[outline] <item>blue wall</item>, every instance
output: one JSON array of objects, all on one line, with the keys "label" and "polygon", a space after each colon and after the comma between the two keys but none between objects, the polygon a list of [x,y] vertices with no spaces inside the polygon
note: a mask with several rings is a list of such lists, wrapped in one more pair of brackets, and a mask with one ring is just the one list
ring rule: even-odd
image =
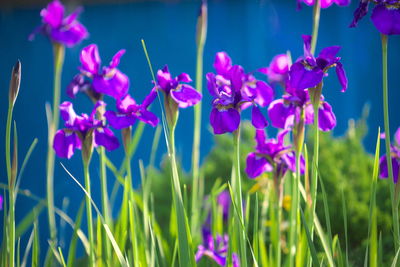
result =
[{"label": "blue wall", "polygon": [[[74,48],[67,49],[62,82],[64,89],[77,70],[80,49],[91,43],[97,43],[104,63],[108,62],[116,51],[122,48],[127,50],[121,61],[120,69],[131,78],[130,92],[140,102],[151,88],[151,77],[140,42],[142,38],[146,41],[153,65],[158,69],[167,63],[174,75],[187,71],[194,79],[195,69],[195,26],[199,3],[188,2],[172,4],[150,2],[137,4],[86,6],[80,19],[90,32],[90,38]],[[28,42],[27,37],[40,21],[39,9],[26,9],[0,10],[0,124],[5,125],[8,100],[8,85],[11,69],[17,58],[22,61],[22,83],[14,115],[18,127],[20,163],[34,137],[40,140],[22,180],[21,188],[27,188],[40,197],[45,197],[45,164],[47,129],[45,114],[45,103],[51,101],[52,91],[52,53],[50,43],[42,36],[37,36],[34,42]],[[253,71],[268,64],[274,55],[290,50],[294,59],[302,54],[301,34],[311,34],[312,8],[306,7],[297,12],[295,0],[260,1],[209,1],[209,27],[204,59],[205,73],[211,71],[215,53],[222,50],[227,51],[235,63],[243,65],[247,71]],[[367,16],[356,29],[348,29],[356,3],[352,3],[351,7],[345,8],[332,7],[322,11],[317,51],[326,46],[339,45],[343,47],[340,54],[349,78],[349,90],[342,94],[334,72],[325,80],[324,95],[333,106],[338,122],[335,135],[344,134],[349,118],[358,118],[365,103],[371,103],[369,123],[370,130],[366,142],[367,149],[372,150],[378,126],[383,127],[381,96],[381,64],[380,37]],[[63,198],[68,197],[71,202],[67,212],[74,218],[83,194],[62,169],[58,162],[62,162],[82,183],[79,155],[69,161],[56,158],[55,187],[56,206],[61,207]],[[397,107],[400,96],[400,37],[390,37],[389,50],[389,71],[391,128],[393,133],[400,124],[400,117]],[[181,110],[180,123],[177,130],[177,152],[184,160],[184,168],[189,171],[192,136],[192,109]],[[206,155],[214,143],[208,125],[210,97],[205,90],[204,100],[201,156]],[[148,162],[154,130],[146,126],[144,137],[133,160],[133,169],[137,169],[138,158]],[[21,219],[32,206],[32,201],[20,196],[17,205],[17,219]],[[92,172],[93,195],[96,202],[100,204],[100,186],[98,180],[98,171],[93,165]],[[92,104],[80,94],[74,103],[78,112],[89,112]],[[47,245],[47,214],[43,212],[40,218],[42,243]],[[6,177],[4,153],[0,153],[1,182],[6,183]],[[122,159],[122,149],[110,153],[110,157],[119,165]],[[160,161],[166,149],[162,138],[156,163]],[[1,127],[0,140],[4,140],[5,127]],[[0,151],[4,151],[4,142],[0,141]],[[68,100],[63,89],[62,100]],[[157,103],[153,108],[160,115]]]}]

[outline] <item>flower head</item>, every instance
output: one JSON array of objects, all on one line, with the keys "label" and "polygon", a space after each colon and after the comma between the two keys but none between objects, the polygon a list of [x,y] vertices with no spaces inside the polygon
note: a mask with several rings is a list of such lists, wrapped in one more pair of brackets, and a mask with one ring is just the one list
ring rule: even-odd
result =
[{"label": "flower head", "polygon": [[[372,12],[371,19],[374,25],[380,33],[387,35],[396,35],[400,34],[400,2],[397,0],[374,0],[373,2],[376,4]],[[368,12],[368,7],[370,0],[360,0],[360,4],[354,13],[354,17],[350,27],[356,27],[358,23]]]},{"label": "flower head", "polygon": [[77,19],[78,16],[82,10],[81,8],[76,9],[73,13],[64,18],[65,12],[64,7],[59,0],[55,0],[50,2],[47,7],[41,10],[40,14],[42,18],[42,25],[36,28],[32,34],[28,38],[33,41],[35,34],[39,32],[47,36],[51,41],[65,45],[71,47],[75,45],[87,37],[88,33],[86,29]]},{"label": "flower head", "polygon": [[[195,257],[196,263],[204,256],[208,257],[214,261],[220,266],[227,266],[227,261],[228,249],[229,237],[225,234],[224,236],[218,235],[214,238],[209,230],[203,227],[203,244],[199,245]],[[232,261],[233,267],[240,267],[239,259],[236,253],[232,253]]]},{"label": "flower head", "polygon": [[[321,9],[322,8],[326,8],[330,7],[333,3],[337,4],[339,6],[346,6],[350,4],[351,0],[320,0]],[[297,0],[298,9],[302,8],[301,7],[301,3],[303,3],[309,6],[315,5],[316,1],[317,0]]]},{"label": "flower head", "polygon": [[[125,52],[125,50],[118,51],[113,57],[108,66],[101,68],[101,60],[99,54],[97,45],[92,44],[82,49],[80,56],[81,67],[79,67],[80,73],[76,75],[67,88],[67,93],[72,99],[80,91],[86,92],[88,94],[96,100],[96,95],[98,97],[102,94],[108,95],[118,100],[125,96],[128,92],[129,88],[129,78],[117,68],[121,58]],[[91,79],[90,83],[85,77]]]},{"label": "flower head", "polygon": [[[255,138],[256,142],[255,152],[249,153],[246,160],[246,168],[245,170],[249,178],[255,178],[265,172],[272,172],[279,177],[283,177],[288,169],[294,172],[296,171],[296,163],[295,154],[291,146],[285,146],[284,141],[285,136],[290,132],[287,129],[278,133],[277,138],[266,139],[266,135],[264,130],[257,129]],[[302,157],[300,170],[303,175],[304,172],[304,160]]]},{"label": "flower head", "polygon": [[206,75],[208,83],[207,87],[213,98],[212,104],[213,106],[210,117],[210,122],[213,128],[214,134],[222,134],[235,131],[239,127],[240,121],[240,112],[250,106],[253,106],[252,111],[252,124],[257,128],[265,128],[268,124],[261,112],[258,106],[265,107],[273,100],[273,90],[269,85],[262,81],[257,80],[252,74],[246,74],[242,66],[238,65],[233,65],[230,57],[224,52],[219,52],[216,56],[214,66],[217,74],[209,73]]},{"label": "flower head", "polygon": [[285,54],[277,54],[272,60],[269,66],[258,70],[268,76],[268,81],[270,84],[274,84],[278,83],[284,86],[285,86],[286,83],[288,79],[289,63],[289,59],[287,55]]},{"label": "flower head", "polygon": [[311,36],[303,35],[304,47],[304,56],[299,58],[290,68],[289,75],[289,82],[291,87],[297,89],[302,89],[313,88],[319,84],[327,74],[327,72],[330,68],[335,67],[337,76],[342,88],[342,92],[346,91],[348,82],[344,69],[340,61],[340,57],[336,56],[340,49],[340,46],[334,46],[323,48],[316,59],[310,52],[311,44]]},{"label": "flower head", "polygon": [[99,108],[105,106],[105,103],[101,101],[97,102],[90,115],[85,114],[77,115],[74,110],[72,102],[65,101],[60,106],[60,113],[62,118],[65,122],[65,128],[58,130],[54,136],[53,147],[57,155],[64,158],[70,158],[73,156],[75,149],[81,149],[84,143],[89,142],[91,146],[97,147],[99,145],[104,147],[109,151],[118,148],[119,142],[110,129],[106,126],[105,126],[103,121],[95,119],[95,115]]},{"label": "flower head", "polygon": [[147,110],[148,106],[153,102],[155,98],[157,93],[154,88],[150,93],[145,99],[142,104],[138,104],[128,93],[123,99],[118,99],[116,104],[117,112],[111,111],[107,111],[104,115],[107,120],[112,127],[116,129],[121,129],[126,128],[134,124],[137,119],[138,119],[154,127],[158,124],[159,120],[155,114]]},{"label": "flower head", "polygon": [[[391,146],[391,156],[393,175],[394,183],[397,183],[399,177],[400,163],[400,128],[398,128],[395,134],[395,144]],[[387,178],[389,177],[389,173],[387,164],[386,155],[383,155],[380,159],[379,163],[380,167],[380,177],[383,178]]]}]

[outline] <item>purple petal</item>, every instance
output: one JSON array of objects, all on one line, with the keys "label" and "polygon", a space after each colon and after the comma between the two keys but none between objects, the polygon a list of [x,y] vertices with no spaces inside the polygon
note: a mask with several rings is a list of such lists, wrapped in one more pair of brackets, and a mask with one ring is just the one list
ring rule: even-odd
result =
[{"label": "purple petal", "polygon": [[262,107],[266,107],[267,106],[272,102],[274,95],[274,90],[266,83],[262,81],[257,81],[256,86],[256,95],[255,102]]},{"label": "purple petal", "polygon": [[285,54],[277,54],[272,60],[270,64],[268,69],[268,73],[272,72],[280,74],[285,74],[288,72],[289,68],[289,60],[287,55]]},{"label": "purple petal", "polygon": [[[285,154],[282,158],[285,162],[290,171],[295,172],[296,172],[296,157],[294,152],[290,152],[290,153]],[[305,171],[305,160],[303,156],[301,154],[300,159],[300,173],[303,175]]]},{"label": "purple petal", "polygon": [[98,75],[94,76],[92,84],[93,88],[96,92],[108,95],[116,99],[119,99],[123,97],[128,93],[129,87],[129,79],[127,76],[117,69],[114,69],[115,72],[113,76],[109,78]]},{"label": "purple petal", "polygon": [[336,125],[336,118],[332,110],[332,108],[327,102],[323,102],[321,106],[319,108],[318,120],[319,122],[319,129],[323,131],[329,131],[333,129]]},{"label": "purple petal", "polygon": [[248,176],[253,179],[261,175],[262,173],[266,172],[270,172],[274,169],[273,168],[264,157],[259,157],[253,152],[254,153],[249,153],[246,160],[246,168],[245,170]]},{"label": "purple petal", "polygon": [[106,111],[104,115],[107,120],[112,127],[116,129],[121,129],[126,128],[134,124],[136,120],[136,117],[132,115],[128,114],[118,114],[113,111]]},{"label": "purple petal", "polygon": [[119,147],[119,142],[118,140],[110,129],[106,127],[101,127],[103,128],[99,128],[95,129],[94,134],[94,140],[95,146],[101,145],[102,146],[106,148],[106,150],[110,151],[114,150]]},{"label": "purple petal", "polygon": [[314,111],[313,107],[311,103],[310,103],[306,105],[305,110],[305,124],[313,124],[314,120]]},{"label": "purple petal", "polygon": [[353,20],[350,25],[351,28],[356,27],[360,19],[361,20],[368,12],[368,10],[369,0],[360,0],[359,6],[357,8],[354,12],[353,16]]},{"label": "purple petal", "polygon": [[341,47],[339,46],[330,46],[332,47],[327,47],[321,50],[318,57],[322,58],[330,62],[334,61],[336,58],[337,53],[340,51]]},{"label": "purple petal", "polygon": [[80,74],[76,74],[73,79],[67,87],[66,94],[71,98],[75,98],[76,94],[81,91],[81,90],[84,85],[84,77]]},{"label": "purple petal", "polygon": [[[386,155],[385,155],[380,158],[379,167],[380,165],[380,177],[383,178],[388,178],[389,176],[388,168],[387,164]],[[393,174],[394,183],[397,183],[399,177],[399,173],[400,165],[399,160],[394,157],[391,157],[392,164]]]},{"label": "purple petal", "polygon": [[142,103],[141,106],[146,109],[149,105],[151,105],[153,101],[154,101],[157,96],[157,92],[155,86],[145,98]]},{"label": "purple petal", "polygon": [[335,3],[339,6],[348,6],[350,4],[351,0],[335,0]]},{"label": "purple petal", "polygon": [[65,121],[65,125],[68,127],[72,126],[77,116],[73,108],[73,104],[72,103],[68,101],[64,101],[64,102],[60,104],[59,108],[61,117]]},{"label": "purple petal", "polygon": [[273,127],[285,129],[287,126],[287,122],[289,117],[293,115],[293,110],[289,106],[285,106],[283,99],[277,99],[271,103],[268,109],[268,115],[271,121]]},{"label": "purple petal", "polygon": [[327,8],[331,6],[333,4],[334,0],[320,0],[321,9],[322,8]]},{"label": "purple petal", "polygon": [[255,142],[256,140],[256,147],[257,151],[263,152],[262,151],[266,141],[266,134],[264,129],[256,129]]},{"label": "purple petal", "polygon": [[77,17],[82,13],[83,9],[82,7],[78,7],[76,10],[69,15],[63,19],[63,25],[66,26],[71,25],[76,22]]},{"label": "purple petal", "polygon": [[77,22],[73,23],[75,24],[64,26],[66,27],[52,29],[50,33],[50,36],[52,40],[59,42],[67,46],[67,47],[71,47],[82,41],[84,39],[88,37],[88,33],[86,28],[81,24]]},{"label": "purple petal", "polygon": [[398,146],[400,146],[400,127],[399,127],[396,132],[395,135],[395,140]]},{"label": "purple petal", "polygon": [[134,99],[128,94],[126,96],[121,99],[118,99],[116,103],[117,110],[122,113],[128,114],[126,113],[136,112],[139,107]]},{"label": "purple petal", "polygon": [[232,263],[233,267],[240,267],[240,261],[238,255],[236,253],[232,253]]},{"label": "purple petal", "polygon": [[172,90],[170,94],[171,94],[172,99],[173,98],[180,108],[184,108],[195,105],[196,104],[201,100],[202,96],[201,94],[192,87],[188,85],[182,84],[178,86],[177,90]]},{"label": "purple petal", "polygon": [[290,131],[288,129],[284,129],[286,130],[283,130],[279,132],[278,132],[277,136],[276,140],[277,139],[279,145],[283,146],[284,144],[284,140],[286,136]]},{"label": "purple petal", "polygon": [[73,155],[76,148],[80,148],[81,147],[81,143],[77,135],[73,132],[61,130],[58,130],[55,135],[54,137],[53,144],[53,149],[54,149],[57,156],[70,159]]},{"label": "purple petal", "polygon": [[210,122],[213,129],[214,134],[222,134],[235,131],[238,127],[240,123],[240,116],[239,112],[235,109],[231,108],[227,110],[221,110],[221,111],[216,108],[213,108],[210,115]]},{"label": "purple petal", "polygon": [[290,85],[291,87],[299,90],[304,89],[315,87],[317,85],[321,82],[324,75],[324,72],[322,71],[318,68],[314,68],[310,70],[305,67],[301,62],[295,62],[291,67],[289,73],[290,81]]},{"label": "purple petal", "polygon": [[244,71],[243,67],[239,65],[236,65],[231,68],[229,73],[231,81],[231,85],[235,92],[240,92],[241,89],[243,85]]},{"label": "purple petal", "polygon": [[113,57],[112,60],[109,65],[109,68],[115,68],[120,64],[120,60],[123,55],[124,55],[126,51],[125,49],[123,49],[119,50]]},{"label": "purple petal", "polygon": [[196,262],[197,262],[203,257],[205,250],[204,246],[203,245],[199,245],[198,248],[197,253],[196,251],[195,258]]},{"label": "purple petal", "polygon": [[188,83],[192,82],[192,80],[188,74],[186,73],[182,73],[177,77],[177,81],[179,82],[183,82]]},{"label": "purple petal", "polygon": [[339,62],[337,62],[336,69],[336,73],[339,81],[342,87],[341,91],[344,92],[347,90],[348,86],[348,80],[344,69],[341,63]]},{"label": "purple petal", "polygon": [[168,67],[166,64],[163,69],[157,71],[157,81],[159,86],[165,91],[167,91],[171,89],[170,86],[171,88],[170,84],[172,80],[171,75],[168,69]]},{"label": "purple petal", "polygon": [[159,120],[157,116],[153,113],[144,109],[142,110],[141,110],[139,115],[137,115],[137,118],[142,121],[154,127],[159,123]]},{"label": "purple petal", "polygon": [[64,7],[59,0],[54,0],[54,1],[48,4],[46,8],[41,10],[40,14],[42,17],[43,23],[49,24],[52,28],[56,28],[61,26],[63,21],[64,13]]},{"label": "purple petal", "polygon": [[226,52],[218,52],[216,55],[215,60],[213,66],[218,74],[225,76],[227,76],[232,65],[232,63],[231,59]]},{"label": "purple petal", "polygon": [[263,129],[268,126],[268,122],[263,115],[260,109],[254,105],[252,109],[252,122],[253,126],[257,129]]},{"label": "purple petal", "polygon": [[216,81],[216,77],[214,73],[208,73],[206,74],[207,84],[207,88],[210,94],[214,97],[219,97],[219,93],[218,93]]},{"label": "purple petal", "polygon": [[82,65],[81,69],[93,75],[97,75],[100,69],[101,61],[99,54],[97,45],[93,44],[92,44],[88,46],[84,48],[83,48],[80,54],[80,61]]},{"label": "purple petal", "polygon": [[307,57],[312,57],[311,50],[311,46],[312,36],[308,35],[302,35],[303,40],[304,44],[304,48],[303,46],[304,52],[304,56]]},{"label": "purple petal", "polygon": [[378,4],[373,10],[371,17],[371,19],[376,28],[383,34],[390,35],[396,35],[400,34],[400,8],[383,4]]}]

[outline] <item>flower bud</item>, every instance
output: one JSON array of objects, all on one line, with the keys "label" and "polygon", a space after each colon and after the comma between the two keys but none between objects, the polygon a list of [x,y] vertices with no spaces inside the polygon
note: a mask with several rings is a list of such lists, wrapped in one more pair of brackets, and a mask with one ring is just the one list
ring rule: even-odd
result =
[{"label": "flower bud", "polygon": [[19,60],[18,60],[14,66],[12,71],[9,88],[9,104],[12,106],[14,106],[15,102],[19,92],[21,76],[21,64]]},{"label": "flower bud", "polygon": [[206,39],[207,31],[207,19],[208,15],[207,6],[207,2],[206,0],[202,0],[202,3],[200,7],[197,23],[196,32],[196,43],[197,47],[203,47]]}]

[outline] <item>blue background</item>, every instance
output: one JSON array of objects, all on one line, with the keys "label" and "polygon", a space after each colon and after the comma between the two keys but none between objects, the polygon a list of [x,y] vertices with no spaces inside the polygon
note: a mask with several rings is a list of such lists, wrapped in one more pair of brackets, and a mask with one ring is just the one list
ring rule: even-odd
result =
[{"label": "blue background", "polygon": [[[106,65],[119,49],[125,48],[127,52],[123,57],[119,68],[129,76],[131,81],[130,93],[140,102],[151,88],[151,77],[140,41],[145,40],[154,68],[159,69],[168,64],[173,76],[185,71],[195,78],[195,31],[199,1],[170,3],[152,2],[129,3],[118,5],[87,5],[79,18],[90,33],[90,38],[73,48],[67,49],[62,80],[62,101],[69,100],[65,93],[65,88],[77,71],[80,50],[85,46],[94,43],[98,44],[102,60]],[[5,126],[8,102],[8,87],[11,68],[18,58],[22,63],[22,77],[21,88],[14,112],[14,117],[18,127],[20,164],[33,138],[37,137],[39,142],[27,167],[20,188],[27,189],[38,196],[45,197],[45,158],[47,147],[47,127],[45,113],[45,103],[52,100],[53,66],[51,45],[45,37],[39,36],[31,43],[26,38],[40,22],[40,7],[28,9],[0,9],[0,125],[0,140],[4,140]],[[303,54],[301,34],[311,34],[312,8],[305,6],[297,12],[295,0],[259,1],[209,1],[209,27],[204,59],[204,73],[211,72],[215,53],[219,51],[227,51],[235,64],[243,65],[248,72],[267,66],[274,55],[290,50],[294,59]],[[347,93],[342,93],[334,72],[326,79],[323,92],[327,101],[332,104],[338,123],[333,133],[338,136],[345,132],[350,118],[359,118],[364,104],[369,102],[371,109],[368,123],[370,128],[365,144],[369,151],[373,150],[377,127],[383,127],[381,80],[381,60],[380,37],[367,15],[356,29],[348,29],[356,4],[354,0],[350,7],[340,8],[335,5],[322,11],[317,50],[330,45],[339,45],[343,47],[340,54],[349,79],[349,87]],[[68,214],[74,218],[83,196],[82,192],[59,165],[60,161],[82,182],[80,157],[78,152],[71,160],[55,159],[55,205],[61,208],[64,197],[70,199]],[[394,35],[389,42],[389,72],[391,129],[393,134],[400,124],[400,118],[397,106],[400,98],[400,38]],[[193,113],[192,109],[181,110],[180,121],[177,130],[177,150],[184,163],[184,168],[189,172],[192,141],[192,127]],[[209,128],[210,96],[205,88],[204,92],[201,155],[206,155],[213,145],[213,139]],[[149,158],[154,129],[147,126],[137,152],[132,161],[133,169],[138,170],[138,160],[143,159],[146,165]],[[17,203],[17,220],[21,219],[33,206],[32,200],[20,196]],[[100,186],[97,168],[92,163],[92,192],[96,203],[100,203]],[[73,102],[78,113],[91,111],[92,105],[82,94]],[[40,219],[41,245],[47,248],[47,212],[43,211]],[[0,153],[1,183],[7,183],[4,153]],[[122,149],[108,153],[116,165],[120,165],[122,158]],[[162,138],[156,159],[158,167],[166,148]],[[159,115],[160,109],[157,102],[152,108]],[[114,179],[109,177],[109,193]],[[0,141],[0,151],[4,151],[4,142]],[[71,231],[67,226],[65,236],[69,236]],[[135,171],[135,181],[139,180],[138,171]],[[114,108],[114,104],[109,100],[109,108]],[[68,6],[70,12],[76,6]]]}]

